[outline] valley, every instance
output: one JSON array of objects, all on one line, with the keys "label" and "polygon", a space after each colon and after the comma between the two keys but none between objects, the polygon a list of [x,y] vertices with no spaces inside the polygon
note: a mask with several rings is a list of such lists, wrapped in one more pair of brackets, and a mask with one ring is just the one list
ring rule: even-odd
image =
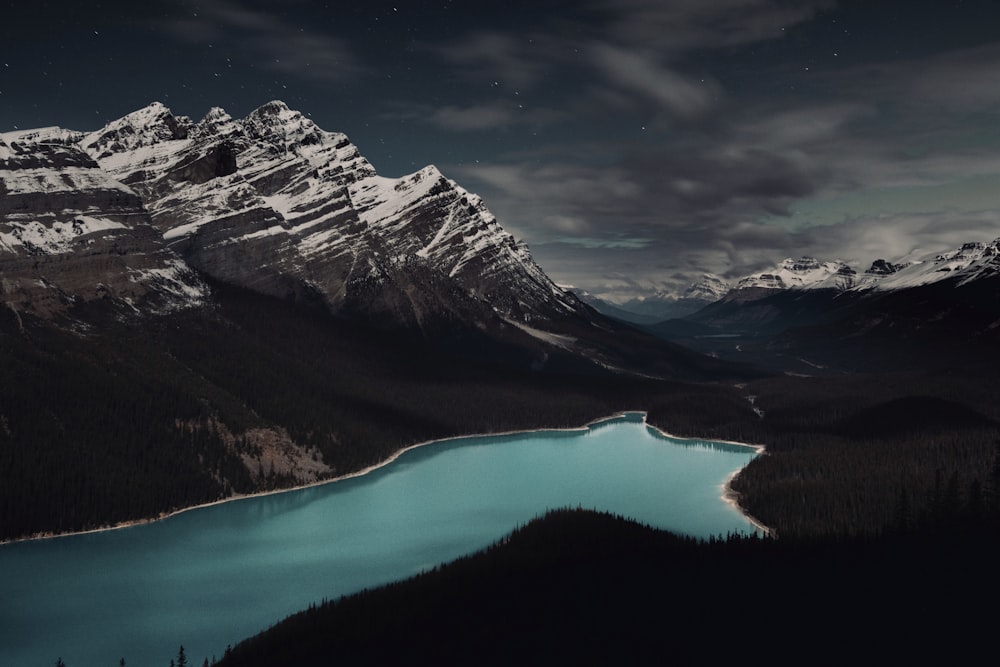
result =
[{"label": "valley", "polygon": [[[326,131],[282,102],[273,100],[239,120],[214,107],[197,123],[156,102],[91,132],[50,128],[0,133],[0,541],[13,541],[145,521],[205,503],[322,482],[375,466],[415,443],[478,433],[575,427],[623,411],[645,411],[651,425],[675,435],[766,446],[730,483],[741,509],[768,527],[771,540],[732,538],[704,545],[587,512],[554,512],[483,552],[403,584],[315,607],[286,627],[345,623],[341,612],[398,632],[416,616],[431,619],[412,633],[440,637],[439,623],[456,622],[447,605],[488,605],[494,587],[510,584],[511,595],[491,617],[497,633],[524,630],[513,617],[519,600],[559,599],[583,577],[606,597],[616,574],[638,553],[651,589],[665,596],[672,579],[653,573],[655,561],[754,564],[765,569],[787,602],[797,574],[832,567],[835,580],[851,581],[852,572],[831,562],[856,557],[866,564],[847,589],[859,595],[908,549],[922,549],[950,564],[935,548],[954,541],[960,555],[995,552],[1000,504],[1000,384],[996,351],[1000,304],[997,242],[972,241],[947,254],[876,262],[863,276],[842,264],[801,257],[729,285],[712,277],[631,317],[603,313],[552,280],[478,198],[431,165],[399,178],[381,177],[344,134]],[[223,657],[221,664],[279,664],[292,653],[279,639],[260,639]],[[891,583],[895,612],[912,597],[901,576]],[[631,608],[645,595],[636,581],[614,604]],[[555,650],[545,637],[533,637],[522,650]],[[353,631],[377,644],[385,638],[359,622]],[[489,635],[470,633],[467,651],[481,650]],[[452,596],[466,585],[481,591],[457,603]],[[651,321],[667,305],[681,317]],[[636,649],[660,656],[664,648],[654,643]],[[620,536],[620,547],[609,547],[602,535]],[[279,647],[267,663],[265,643]]]}]

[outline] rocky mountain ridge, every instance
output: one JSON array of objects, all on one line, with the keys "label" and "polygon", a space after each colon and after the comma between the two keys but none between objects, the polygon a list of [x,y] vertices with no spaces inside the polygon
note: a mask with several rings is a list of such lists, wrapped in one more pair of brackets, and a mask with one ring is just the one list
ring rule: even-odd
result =
[{"label": "rocky mountain ridge", "polygon": [[[333,314],[360,317],[385,324],[424,328],[454,319],[489,328],[512,323],[522,327],[564,317],[586,317],[586,307],[571,294],[556,286],[532,259],[527,247],[506,232],[481,200],[430,166],[398,179],[380,177],[344,134],[325,131],[280,101],[272,101],[239,120],[214,107],[197,123],[156,102],[90,133],[54,128],[5,133],[0,142],[0,252],[4,253],[4,299],[13,309],[25,308],[47,318],[74,302],[109,295],[141,308],[140,296],[154,290],[175,296],[171,307],[198,305],[206,290],[191,268],[222,281],[273,296],[321,304]],[[120,260],[104,267],[98,277],[90,270],[77,270],[74,278],[54,278],[54,257],[61,257],[60,277],[83,256],[94,258],[100,239]],[[15,262],[11,255],[30,259],[31,268]]]},{"label": "rocky mountain ridge", "polygon": [[990,242],[967,242],[957,249],[945,252],[923,253],[917,251],[906,257],[891,261],[883,258],[876,259],[866,271],[860,273],[842,261],[821,262],[807,255],[797,259],[787,258],[771,269],[741,278],[724,298],[731,300],[747,300],[768,295],[770,290],[797,289],[832,289],[838,291],[898,290],[955,278],[962,284],[987,276],[995,275],[1000,268],[1000,237]]},{"label": "rocky mountain ridge", "polygon": [[501,227],[479,197],[468,192],[431,165],[397,180],[380,176],[344,134],[322,130],[301,113],[273,100],[238,120],[215,107],[199,122],[175,115],[157,102],[80,138],[79,143],[105,171],[140,194],[168,246],[196,268],[216,278],[274,296],[321,302],[331,311],[420,327],[439,319],[453,317],[481,321],[496,317],[521,323],[580,313],[581,303],[555,285],[533,261],[528,250]]},{"label": "rocky mountain ridge", "polygon": [[785,371],[805,374],[872,369],[894,370],[927,367],[932,365],[976,368],[992,355],[1000,328],[1000,239],[990,242],[969,242],[950,252],[916,253],[896,261],[875,260],[866,272],[859,274],[840,262],[821,263],[813,259],[786,260],[777,269],[742,280],[729,294],[695,313],[649,326],[648,330],[693,349],[722,358],[743,359]]}]

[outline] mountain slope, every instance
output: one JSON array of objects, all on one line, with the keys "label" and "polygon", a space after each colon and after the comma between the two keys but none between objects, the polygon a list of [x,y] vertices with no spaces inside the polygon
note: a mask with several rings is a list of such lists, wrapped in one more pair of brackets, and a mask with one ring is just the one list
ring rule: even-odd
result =
[{"label": "mountain slope", "polygon": [[75,134],[57,128],[0,135],[0,265],[2,269],[2,300],[14,312],[28,312],[48,317],[66,313],[70,306],[96,301],[115,301],[126,311],[137,307],[156,312],[202,305],[207,297],[206,285],[163,242],[136,192],[105,174],[89,156],[74,145]]}]

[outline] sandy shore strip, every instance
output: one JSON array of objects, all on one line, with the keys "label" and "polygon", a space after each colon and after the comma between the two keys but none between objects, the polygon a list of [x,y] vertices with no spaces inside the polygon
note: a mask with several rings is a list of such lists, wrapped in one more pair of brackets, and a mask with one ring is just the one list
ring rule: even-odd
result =
[{"label": "sandy shore strip", "polygon": [[[721,487],[722,491],[721,499],[736,510],[752,525],[766,536],[774,536],[773,530],[748,513],[739,503],[739,493],[732,488],[732,483],[739,474],[742,469],[730,474]],[[643,420],[646,425],[666,438],[682,441],[703,441],[752,448],[760,455],[766,454],[766,447],[761,444],[753,444],[734,441],[679,436],[667,432],[647,422],[645,411],[643,414]]]},{"label": "sandy shore strip", "polygon": [[[321,486],[359,477],[389,465],[411,450],[432,445],[467,439],[535,434],[551,432],[585,432],[595,426],[631,415],[642,415],[642,423],[666,438],[678,440],[715,442],[753,448],[760,453],[764,452],[764,446],[728,441],[676,436],[648,423],[646,411],[635,410],[620,412],[593,420],[579,427],[556,427],[525,429],[451,436],[419,442],[396,451],[385,460],[359,470],[334,477],[296,486],[248,494],[236,494],[218,500],[182,508],[151,517],[121,522],[111,525],[86,530],[57,533],[42,533],[19,538],[0,540],[0,545],[37,540],[52,539],[105,532],[154,523],[183,513],[236,501],[258,498]],[[770,530],[743,510],[737,502],[737,493],[730,488],[730,483],[740,471],[736,471],[725,481],[722,499],[735,508],[754,526],[769,535]]]}]

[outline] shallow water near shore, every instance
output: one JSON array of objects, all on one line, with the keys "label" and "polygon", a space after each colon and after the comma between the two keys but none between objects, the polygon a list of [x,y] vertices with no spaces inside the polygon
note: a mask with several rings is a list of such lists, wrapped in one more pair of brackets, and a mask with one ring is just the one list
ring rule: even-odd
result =
[{"label": "shallow water near shore", "polygon": [[486,546],[549,509],[578,506],[620,514],[660,528],[702,537],[755,530],[748,520],[722,498],[724,482],[757,454],[753,448],[733,444],[668,438],[647,427],[641,414],[632,413],[576,431],[546,431],[448,440],[409,450],[390,464],[364,475],[325,485],[205,507],[155,522],[118,530],[0,545],[0,665],[47,665],[62,657],[68,667],[112,666],[124,657],[129,665],[168,664],[183,643],[190,664],[198,664],[308,604],[400,579]]}]

